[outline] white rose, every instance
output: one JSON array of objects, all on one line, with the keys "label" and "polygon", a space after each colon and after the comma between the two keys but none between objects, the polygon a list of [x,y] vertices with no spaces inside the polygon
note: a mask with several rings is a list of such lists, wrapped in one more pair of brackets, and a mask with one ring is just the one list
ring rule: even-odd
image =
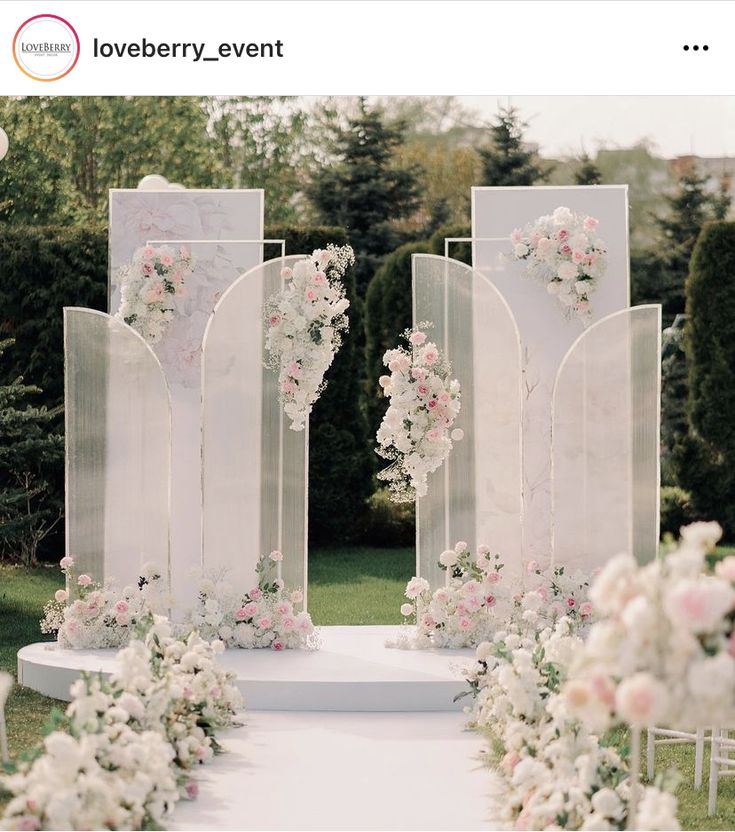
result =
[{"label": "white rose", "polygon": [[565,261],[558,266],[557,275],[560,280],[572,280],[578,275],[578,268],[573,262]]},{"label": "white rose", "polygon": [[517,243],[514,247],[514,253],[517,258],[521,258],[526,256],[529,251],[528,247],[522,243]]},{"label": "white rose", "polygon": [[442,565],[448,568],[450,568],[457,563],[457,553],[453,550],[446,550],[440,554],[439,560]]}]

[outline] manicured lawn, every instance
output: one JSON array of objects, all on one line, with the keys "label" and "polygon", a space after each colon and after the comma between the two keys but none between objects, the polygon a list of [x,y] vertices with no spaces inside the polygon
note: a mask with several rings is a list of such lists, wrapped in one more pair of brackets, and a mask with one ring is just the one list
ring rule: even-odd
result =
[{"label": "manicured lawn", "polygon": [[[316,624],[383,624],[398,623],[405,584],[414,573],[414,553],[412,549],[343,548],[318,549],[310,555],[309,606]],[[22,645],[43,639],[37,626],[44,604],[63,583],[57,568],[40,567],[31,571],[0,566],[0,668],[16,673],[16,651]],[[694,754],[692,746],[661,747],[657,753],[657,772],[675,766],[683,776],[677,795],[679,799],[679,817],[683,829],[732,830],[735,816],[735,781],[725,778],[720,784],[717,816],[710,819],[706,816],[708,760],[705,756],[705,784],[699,792],[692,788]],[[8,703],[7,712],[11,756],[33,745],[41,738],[43,725],[56,702],[16,685]],[[735,554],[735,547],[722,547],[724,554]]]}]

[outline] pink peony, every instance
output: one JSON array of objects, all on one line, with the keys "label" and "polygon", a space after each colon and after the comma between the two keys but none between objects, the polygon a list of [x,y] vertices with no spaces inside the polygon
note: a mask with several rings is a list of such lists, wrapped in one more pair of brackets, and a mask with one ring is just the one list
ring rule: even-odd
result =
[{"label": "pink peony", "polygon": [[422,353],[422,359],[425,364],[431,365],[437,361],[438,357],[438,353],[435,347],[426,347]]},{"label": "pink peony", "polygon": [[411,370],[411,375],[415,380],[420,381],[424,381],[426,377],[425,371],[421,368],[416,367]]},{"label": "pink peony", "polygon": [[419,346],[425,343],[426,339],[426,334],[420,331],[416,331],[409,336],[409,340],[412,345]]},{"label": "pink peony", "polygon": [[73,566],[74,562],[73,558],[67,555],[63,557],[60,561],[60,566],[62,570],[68,569]]},{"label": "pink peony", "polygon": [[85,574],[80,574],[77,580],[78,585],[83,587],[88,586],[93,582],[90,576]]}]

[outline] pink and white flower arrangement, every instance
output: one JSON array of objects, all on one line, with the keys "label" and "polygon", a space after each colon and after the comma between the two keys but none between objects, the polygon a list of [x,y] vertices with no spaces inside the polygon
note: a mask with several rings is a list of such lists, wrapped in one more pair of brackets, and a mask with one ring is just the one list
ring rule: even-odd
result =
[{"label": "pink and white flower arrangement", "polygon": [[222,648],[221,642],[206,643],[193,634],[185,641],[175,638],[168,620],[150,615],[138,622],[135,639],[118,656],[118,671],[107,681],[97,674],[86,674],[71,687],[72,700],[63,716],[57,716],[53,732],[47,736],[41,748],[17,764],[12,772],[0,778],[0,783],[12,796],[2,816],[3,829],[139,829],[162,828],[179,799],[196,797],[198,785],[189,772],[194,766],[207,761],[219,749],[215,732],[234,723],[234,715],[243,702],[230,677],[216,665],[216,657]]},{"label": "pink and white flower arrangement", "polygon": [[529,275],[545,283],[548,293],[557,298],[567,315],[577,317],[586,327],[591,320],[592,311],[591,298],[600,277],[604,275],[607,265],[607,252],[605,244],[597,233],[598,219],[573,212],[568,208],[562,206],[555,209],[552,214],[543,216],[523,229],[517,228],[511,233],[512,255],[516,260],[524,261]]},{"label": "pink and white flower arrangement", "polygon": [[386,351],[383,361],[391,373],[380,377],[379,382],[384,394],[391,401],[377,433],[377,454],[393,463],[378,474],[379,478],[387,482],[392,501],[409,502],[428,493],[428,476],[439,468],[450,454],[454,442],[463,438],[463,430],[452,427],[460,411],[461,390],[459,380],[451,378],[451,365],[436,344],[427,340],[424,325],[404,333],[408,345]]},{"label": "pink and white flower arrangement", "polygon": [[233,586],[224,575],[214,578],[206,577],[200,582],[198,607],[187,617],[187,625],[200,633],[203,637],[220,639],[227,647],[248,649],[269,648],[278,651],[285,649],[316,649],[319,645],[318,635],[310,615],[301,608],[304,593],[299,589],[287,590],[276,568],[282,558],[281,552],[276,551],[261,557],[256,568],[258,584],[244,594]]},{"label": "pink and white flower arrangement", "polygon": [[675,550],[644,566],[627,554],[617,555],[603,568],[589,592],[600,619],[592,627],[584,647],[576,661],[573,676],[565,691],[570,709],[588,721],[593,714],[597,727],[621,723],[639,728],[654,725],[685,730],[705,725],[729,725],[735,721],[735,583],[728,558],[720,562],[713,573],[705,557],[720,539],[721,529],[716,523],[696,523],[682,529],[682,539]]},{"label": "pink and white flower arrangement", "polygon": [[312,408],[325,386],[324,377],[342,343],[342,335],[348,329],[349,323],[346,312],[349,306],[342,279],[347,270],[354,262],[354,253],[351,246],[329,246],[322,250],[315,250],[312,255],[281,271],[286,286],[267,301],[265,310],[267,366],[277,372],[280,395],[284,410],[291,421],[291,429],[298,431],[303,430]]},{"label": "pink and white flower arrangement", "polygon": [[553,626],[560,618],[565,617],[569,620],[576,631],[584,631],[594,620],[594,605],[589,597],[590,577],[580,570],[571,570],[563,565],[543,565],[531,560],[526,566],[526,575],[523,590],[514,596],[514,617],[519,618],[539,628],[546,626]]},{"label": "pink and white flower arrangement", "polygon": [[184,246],[177,247],[165,246],[156,247],[147,245],[137,250],[130,264],[122,267],[119,274],[121,301],[116,317],[132,327],[151,345],[161,341],[176,314],[175,298],[186,295],[186,278],[194,268],[191,252]]},{"label": "pink and white flower arrangement", "polygon": [[89,648],[119,648],[128,643],[136,621],[149,613],[163,614],[168,606],[160,571],[154,564],[143,565],[137,584],[117,589],[112,581],[101,584],[93,580],[89,575],[76,573],[74,559],[66,555],[60,562],[62,571],[65,575],[67,588],[58,590],[44,608],[44,617],[40,623],[42,633],[55,633],[61,647],[76,649]]},{"label": "pink and white flower arrangement", "polygon": [[455,547],[442,553],[439,560],[440,568],[447,573],[446,585],[432,592],[426,579],[414,577],[407,585],[405,594],[409,602],[401,605],[401,613],[408,622],[416,624],[409,633],[405,632],[391,646],[409,649],[440,647],[445,648],[458,648],[474,646],[491,637],[507,612],[508,589],[502,579],[503,564],[498,554],[492,554],[488,546],[479,546],[476,558],[471,553],[466,542],[460,541]]}]

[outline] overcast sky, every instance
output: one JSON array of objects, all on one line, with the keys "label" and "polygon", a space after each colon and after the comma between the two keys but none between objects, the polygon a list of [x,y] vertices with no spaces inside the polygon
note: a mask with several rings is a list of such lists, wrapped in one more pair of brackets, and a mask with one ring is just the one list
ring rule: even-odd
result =
[{"label": "overcast sky", "polygon": [[[549,97],[537,96],[516,96],[509,101],[520,109],[525,120],[529,122],[528,138],[541,146],[545,155],[551,156],[567,154],[578,155],[583,145],[589,151],[595,150],[600,144],[628,146],[643,138],[650,138],[655,144],[659,153],[667,158],[692,153],[702,156],[735,156],[735,97],[655,96],[586,97],[570,96]],[[461,96],[461,102],[489,120],[500,105],[508,105],[508,96]]]}]

